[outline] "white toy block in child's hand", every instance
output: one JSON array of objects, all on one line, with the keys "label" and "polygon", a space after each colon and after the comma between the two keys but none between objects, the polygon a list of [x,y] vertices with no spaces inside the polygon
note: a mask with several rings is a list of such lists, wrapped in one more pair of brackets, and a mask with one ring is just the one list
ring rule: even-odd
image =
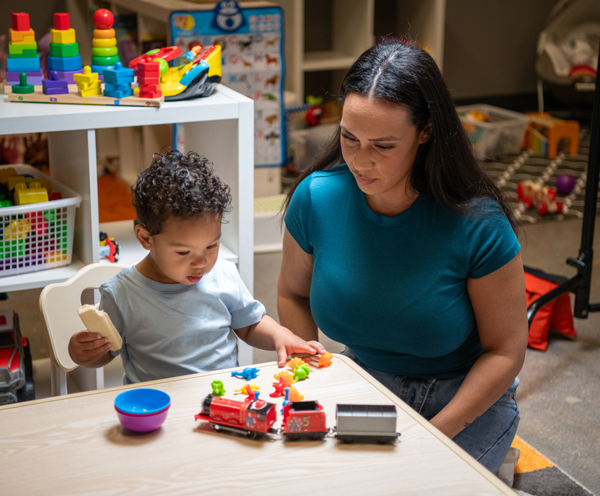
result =
[{"label": "white toy block in child's hand", "polygon": [[82,306],[78,309],[78,313],[88,331],[97,333],[107,338],[112,345],[110,349],[112,351],[118,351],[122,346],[122,339],[112,322],[108,314],[103,311],[98,309],[98,305],[89,305],[87,304]]}]

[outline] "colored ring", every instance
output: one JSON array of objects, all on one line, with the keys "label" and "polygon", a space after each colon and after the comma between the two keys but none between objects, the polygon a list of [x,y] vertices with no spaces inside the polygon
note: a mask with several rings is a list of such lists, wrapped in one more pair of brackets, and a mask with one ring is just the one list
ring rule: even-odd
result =
[{"label": "colored ring", "polygon": [[94,38],[93,37],[92,42],[93,47],[99,47],[104,48],[115,47],[117,43],[116,42],[116,38]]},{"label": "colored ring", "polygon": [[92,56],[92,64],[95,65],[107,66],[117,64],[115,63],[119,61],[119,56],[102,57]]},{"label": "colored ring", "polygon": [[106,30],[98,29],[94,29],[93,32],[93,38],[103,39],[110,38],[115,38],[115,31],[112,27],[111,29],[104,29]]},{"label": "colored ring", "polygon": [[96,57],[112,57],[118,55],[118,51],[117,47],[96,47],[92,48],[92,55]]}]

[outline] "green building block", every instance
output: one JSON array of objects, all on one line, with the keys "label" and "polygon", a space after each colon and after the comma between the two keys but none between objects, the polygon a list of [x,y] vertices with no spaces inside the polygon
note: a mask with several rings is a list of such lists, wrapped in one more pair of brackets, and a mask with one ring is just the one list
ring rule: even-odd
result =
[{"label": "green building block", "polygon": [[118,48],[116,47],[95,47],[93,48],[92,49],[92,56],[97,57],[110,57],[117,56],[118,54]]},{"label": "green building block", "polygon": [[119,60],[119,56],[112,56],[106,57],[104,56],[100,57],[96,56],[92,56],[92,65],[109,66],[115,65]]},{"label": "green building block", "polygon": [[50,55],[54,57],[74,57],[79,55],[78,43],[64,44],[50,43]]},{"label": "green building block", "polygon": [[37,58],[37,50],[33,49],[24,49],[22,53],[18,54],[11,54],[10,57],[12,59]]},{"label": "green building block", "polygon": [[16,94],[29,94],[34,93],[34,86],[27,84],[27,76],[25,72],[20,72],[20,85],[12,85],[12,92]]},{"label": "green building block", "polygon": [[15,55],[19,55],[21,54],[26,50],[34,50],[37,55],[37,45],[36,43],[30,44],[16,45],[9,43],[9,55],[11,58]]}]

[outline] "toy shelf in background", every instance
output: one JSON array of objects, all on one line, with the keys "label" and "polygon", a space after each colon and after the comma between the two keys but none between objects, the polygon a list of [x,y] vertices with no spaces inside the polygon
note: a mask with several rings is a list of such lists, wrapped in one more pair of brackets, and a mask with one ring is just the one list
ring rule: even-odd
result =
[{"label": "toy shelf in background", "polygon": [[[283,82],[284,76],[283,43],[283,11],[278,5],[252,8],[241,8],[236,1],[218,2],[215,8],[198,6],[199,10],[171,12],[169,24],[172,44],[181,48],[184,53],[197,45],[220,45],[222,52],[222,83],[240,93],[254,100],[255,124],[255,167],[280,167],[285,159],[284,146]],[[176,147],[182,151],[185,147],[185,138],[181,131],[181,126],[176,126]]]}]

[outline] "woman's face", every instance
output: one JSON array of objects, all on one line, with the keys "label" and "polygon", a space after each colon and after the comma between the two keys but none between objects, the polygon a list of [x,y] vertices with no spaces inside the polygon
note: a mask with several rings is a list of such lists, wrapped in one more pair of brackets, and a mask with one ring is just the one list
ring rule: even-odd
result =
[{"label": "woman's face", "polygon": [[408,188],[410,173],[419,145],[426,142],[430,135],[428,127],[419,133],[411,121],[410,112],[407,108],[384,101],[349,93],[345,100],[341,122],[341,146],[344,159],[355,178],[360,189],[365,193],[368,203],[375,212],[385,215],[396,215],[409,206],[412,201],[407,204],[407,193],[414,200],[413,192]]}]

